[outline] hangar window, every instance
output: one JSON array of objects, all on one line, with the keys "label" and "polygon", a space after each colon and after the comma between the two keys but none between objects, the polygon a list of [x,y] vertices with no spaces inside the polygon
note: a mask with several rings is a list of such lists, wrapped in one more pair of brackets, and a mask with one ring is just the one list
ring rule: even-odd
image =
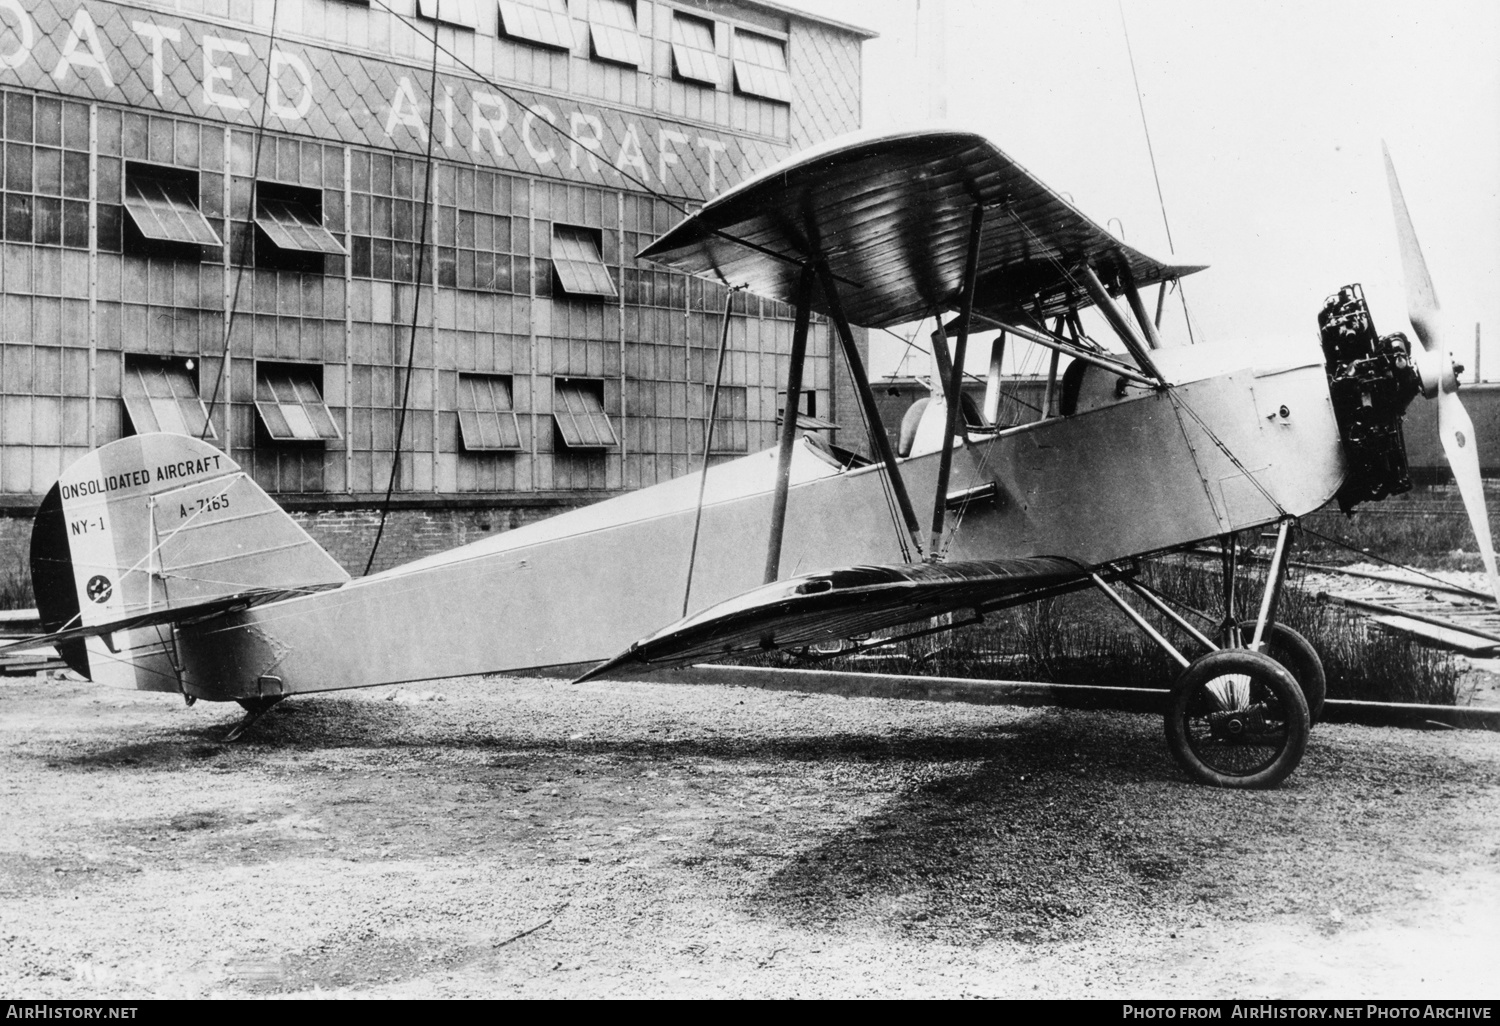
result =
[{"label": "hangar window", "polygon": [[256,183],[256,267],[321,273],[323,269],[322,257],[326,255],[345,256],[347,251],[323,225],[321,190],[266,183]]},{"label": "hangar window", "polygon": [[476,29],[478,25],[477,0],[418,0],[418,15],[424,19],[464,28]]},{"label": "hangar window", "polygon": [[330,412],[324,402],[320,386],[322,366],[290,364],[257,363],[255,405],[262,426],[273,441],[308,441],[335,440],[342,437]]},{"label": "hangar window", "polygon": [[[718,404],[715,421],[712,453],[743,453],[748,451],[748,388],[744,386],[720,386]],[[705,410],[712,401],[712,386],[705,386]]]},{"label": "hangar window", "polygon": [[636,21],[634,0],[589,0],[589,26],[592,56],[598,60],[638,67],[642,64],[642,54]]},{"label": "hangar window", "polygon": [[499,0],[499,26],[501,35],[543,46],[571,51],[573,39],[572,27],[567,13],[566,0]]},{"label": "hangar window", "polygon": [[121,383],[123,399],[131,426],[135,433],[167,432],[212,439],[217,437],[199,393],[192,359],[126,354],[124,360],[125,372]]},{"label": "hangar window", "polygon": [[157,255],[196,259],[202,254],[196,247],[222,245],[222,241],[197,206],[198,177],[195,172],[128,162],[123,184],[123,202],[128,218],[125,240],[125,251],[145,255]]},{"label": "hangar window", "polygon": [[713,22],[673,12],[672,51],[675,76],[680,79],[717,87],[720,79],[718,60],[715,48]]},{"label": "hangar window", "polygon": [[553,415],[558,435],[568,449],[598,449],[615,447],[618,443],[611,424],[603,406],[603,381],[595,379],[559,378],[554,380]]},{"label": "hangar window", "polygon": [[602,257],[600,232],[593,229],[561,225],[553,225],[551,258],[557,284],[564,294],[574,296],[617,297],[616,288]]},{"label": "hangar window", "polygon": [[460,373],[458,381],[458,417],[461,443],[464,449],[471,452],[516,450],[521,448],[519,426],[513,407],[513,387],[511,377],[502,375],[477,375]]},{"label": "hangar window", "polygon": [[736,29],[733,38],[734,43],[733,62],[736,89],[743,94],[785,103],[791,101],[791,83],[784,41],[747,31]]}]

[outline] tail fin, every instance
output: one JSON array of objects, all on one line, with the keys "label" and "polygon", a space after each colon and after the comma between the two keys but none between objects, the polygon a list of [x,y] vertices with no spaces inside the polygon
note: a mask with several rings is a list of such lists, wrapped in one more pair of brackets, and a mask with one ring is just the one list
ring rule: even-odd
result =
[{"label": "tail fin", "polygon": [[57,643],[60,654],[79,672],[90,677],[85,646],[75,638],[154,623],[170,622],[261,596],[344,584],[350,576],[220,449],[184,434],[153,433],[124,438],[101,447],[70,466],[45,497],[35,518],[31,549],[31,568],[38,612],[45,631],[70,635]]}]

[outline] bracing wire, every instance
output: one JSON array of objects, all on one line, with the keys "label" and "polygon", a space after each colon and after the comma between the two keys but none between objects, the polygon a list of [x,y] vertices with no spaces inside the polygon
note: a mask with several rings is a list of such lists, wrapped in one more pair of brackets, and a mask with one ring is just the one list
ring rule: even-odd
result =
[{"label": "bracing wire", "polygon": [[721,335],[716,365],[715,377],[705,431],[703,447],[703,463],[700,477],[694,522],[682,608],[682,616],[687,617],[702,521],[703,509],[719,403],[721,385],[728,347],[733,300],[736,289],[732,289],[726,294],[721,327]]},{"label": "bracing wire", "polygon": [[[250,257],[249,253],[253,232],[247,225],[241,236],[238,257],[238,265],[225,322],[223,347],[211,397],[206,409],[204,427],[198,439],[205,440],[212,424],[212,418],[223,387],[230,355],[233,326],[238,308],[241,286]],[[267,59],[266,86],[254,138],[254,153],[249,198],[249,215],[253,222],[258,201],[258,188],[266,118],[269,108],[271,61]],[[268,40],[268,54],[274,52],[280,0],[273,0],[271,24]],[[233,238],[225,239],[224,254],[232,260]],[[233,225],[233,211],[229,209],[226,225]],[[232,153],[226,153],[226,166],[232,161]],[[226,424],[232,416],[232,410],[226,413]]]},{"label": "bracing wire", "polygon": [[[488,77],[454,51],[440,43],[435,26],[433,36],[434,47],[446,55],[459,67],[468,72],[523,110],[535,116],[538,127],[548,129],[564,140],[588,149],[588,141],[580,138],[541,114],[536,108],[504,85]],[[686,205],[656,190],[646,181],[611,163],[610,167],[624,178],[655,198],[667,203],[685,217],[690,213]],[[411,27],[416,25],[410,17],[394,9],[382,0],[371,0],[372,3]],[[430,112],[428,123],[429,153],[432,134],[433,118]],[[734,239],[746,245],[752,245],[745,240]],[[433,90],[435,94],[435,76]]]},{"label": "bracing wire", "polygon": [[[1170,253],[1175,256],[1175,250],[1157,164],[1147,121],[1143,97],[1129,36],[1122,0],[1117,0],[1117,4],[1138,104],[1144,134]],[[1185,323],[1189,334],[1190,343],[1195,342],[1190,315],[1184,289],[1178,279],[1178,293],[1183,306]]]},{"label": "bracing wire", "polygon": [[377,529],[364,570],[365,576],[371,572],[382,538],[401,465],[401,449],[409,407],[411,383],[413,378],[420,319],[421,296],[426,277],[426,263],[431,244],[429,239],[432,205],[433,163],[433,141],[436,134],[435,119],[439,47],[437,27],[434,23],[432,35],[433,46],[423,194],[423,212],[418,250],[408,349],[400,408],[394,440],[391,468]]},{"label": "bracing wire", "polygon": [[[563,140],[588,150],[592,141],[583,139],[557,124],[511,89],[487,76],[453,50],[441,44],[434,31],[434,44],[455,64],[535,118],[538,126],[550,131]],[[685,218],[693,213],[687,204],[657,190],[647,181],[612,163],[607,165],[625,180],[637,186],[654,199],[666,203]],[[800,265],[806,260],[806,255],[791,256],[778,252],[719,228],[707,227],[707,231],[725,240],[785,262]],[[382,0],[369,0],[373,4],[409,26],[414,24],[411,18],[395,10]],[[726,287],[734,286],[716,271],[720,282]],[[859,288],[859,283],[840,279]],[[481,166],[475,161],[470,161],[475,166]],[[429,114],[429,126],[433,119]]]}]

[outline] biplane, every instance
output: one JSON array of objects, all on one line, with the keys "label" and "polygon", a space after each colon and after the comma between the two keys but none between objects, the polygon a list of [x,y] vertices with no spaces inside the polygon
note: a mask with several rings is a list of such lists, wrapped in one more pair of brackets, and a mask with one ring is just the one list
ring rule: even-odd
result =
[{"label": "biplane", "polygon": [[[352,579],[220,449],[190,436],[157,433],[121,438],[78,460],[51,488],[36,515],[31,559],[38,609],[52,642],[73,669],[99,683],[243,704],[250,720],[289,695],[488,672],[587,667],[590,679],[846,639],[890,638],[924,623],[962,624],[999,609],[1080,589],[1098,589],[1181,666],[1164,715],[1170,750],[1191,778],[1219,786],[1273,786],[1296,768],[1324,698],[1322,663],[1307,641],[1275,620],[1293,523],[1336,498],[1345,509],[1408,488],[1400,417],[1417,393],[1435,396],[1464,497],[1478,501],[1478,470],[1451,363],[1441,345],[1438,307],[1393,175],[1392,190],[1420,350],[1400,335],[1377,335],[1358,285],[1338,290],[1319,315],[1322,349],[1270,367],[1235,345],[1165,346],[1143,296],[1202,268],[1162,262],[1124,244],[978,134],[941,130],[840,138],[727,190],[652,244],[643,258],[794,304],[796,317],[784,409],[797,410],[811,315],[827,317],[848,366],[869,432],[869,456],[828,444],[783,416],[778,446],[374,575]],[[939,383],[892,443],[877,408],[852,328],[907,325],[932,317]],[[1211,638],[1133,573],[1139,559],[1216,539],[1224,543],[1225,629]],[[1052,364],[1058,412],[1024,426],[997,422],[1000,359],[1008,340],[1026,340],[1069,358]],[[1237,532],[1271,527],[1277,540],[1260,606],[1242,619],[1233,609]],[[965,415],[962,384],[970,336],[994,332],[985,409]],[[1079,314],[1096,308],[1114,338],[1097,342]],[[1493,580],[1494,564],[1481,504],[1475,523]],[[1152,608],[1187,640],[1175,643],[1141,611]]]}]

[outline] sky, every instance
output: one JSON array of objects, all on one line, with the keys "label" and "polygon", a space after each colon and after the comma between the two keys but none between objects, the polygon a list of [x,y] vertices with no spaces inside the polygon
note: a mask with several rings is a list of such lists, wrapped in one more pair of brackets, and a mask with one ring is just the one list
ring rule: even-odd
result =
[{"label": "sky", "polygon": [[[1117,217],[1127,242],[1155,257],[1212,266],[1183,282],[1197,337],[1263,349],[1316,343],[1316,317],[1324,298],[1346,283],[1362,282],[1378,331],[1412,333],[1409,323],[1380,145],[1388,144],[1447,320],[1449,346],[1472,380],[1475,323],[1483,322],[1483,377],[1500,380],[1500,4],[1489,0],[1321,0],[1205,3],[1200,0],[942,0],[948,125],[978,131],[1100,223]],[[864,49],[864,124],[870,130],[930,123],[931,80],[917,46],[919,33],[934,39],[934,1],[876,0],[781,0],[792,6],[880,32]],[[1168,245],[1126,44],[1127,28],[1174,247]],[[872,369],[890,373],[902,344],[872,339]],[[1168,344],[1186,342],[1181,306],[1163,324]]]}]

